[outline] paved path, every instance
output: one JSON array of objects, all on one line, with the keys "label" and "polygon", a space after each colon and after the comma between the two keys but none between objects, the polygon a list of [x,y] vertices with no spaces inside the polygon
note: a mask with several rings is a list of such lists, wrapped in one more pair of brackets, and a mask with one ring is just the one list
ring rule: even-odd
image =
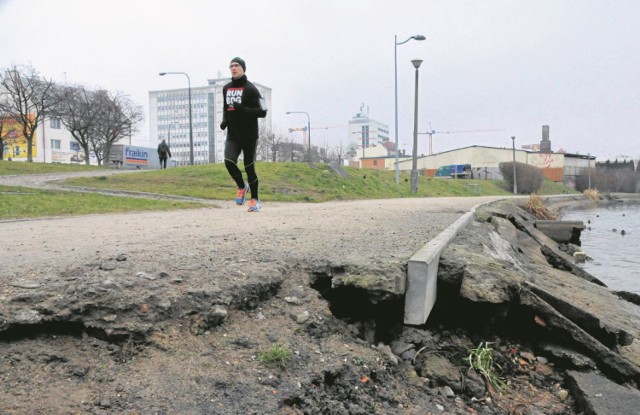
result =
[{"label": "paved path", "polygon": [[[265,203],[261,212],[253,214],[229,201],[217,201],[214,207],[178,211],[91,215],[79,217],[48,218],[33,220],[7,221],[0,223],[1,240],[0,244],[1,270],[39,269],[44,262],[53,267],[95,256],[96,252],[116,252],[134,248],[156,254],[161,261],[163,251],[181,249],[194,250],[198,247],[213,243],[227,253],[245,252],[250,257],[265,252],[314,257],[341,256],[369,258],[385,261],[404,261],[449,225],[475,205],[498,199],[498,197],[448,197],[444,198],[417,198],[318,203]],[[0,184],[45,187],[50,180],[59,180],[68,175],[48,175],[14,176],[0,177]]]}]

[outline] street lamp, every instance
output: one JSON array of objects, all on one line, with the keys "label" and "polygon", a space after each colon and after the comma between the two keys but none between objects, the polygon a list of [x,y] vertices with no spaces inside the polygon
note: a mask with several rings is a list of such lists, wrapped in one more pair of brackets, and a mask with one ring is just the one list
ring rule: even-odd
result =
[{"label": "street lamp", "polygon": [[171,137],[171,126],[174,125],[179,125],[179,123],[177,122],[170,122],[168,126],[168,146],[171,147],[170,139]]},{"label": "street lamp", "polygon": [[190,165],[194,165],[194,148],[193,137],[192,114],[192,104],[191,91],[190,78],[188,74],[184,72],[160,72],[159,75],[162,76],[174,74],[181,74],[186,76],[188,81],[188,95],[189,117],[189,127],[190,149]]},{"label": "street lamp", "polygon": [[516,170],[515,149],[515,136],[511,136],[512,141],[512,145],[513,161],[513,191],[514,195],[517,195],[517,181]]},{"label": "street lamp", "polygon": [[397,83],[398,85],[397,76],[397,46],[401,45],[406,43],[412,39],[419,41],[425,40],[426,39],[424,35],[415,35],[410,37],[402,42],[397,43],[397,35],[394,35],[394,73],[395,79],[394,85],[395,97],[395,176],[396,184],[400,184],[399,171],[399,164],[398,121],[398,90]]},{"label": "street lamp", "polygon": [[311,138],[310,117],[308,113],[303,111],[288,111],[290,112],[286,112],[286,114],[297,114],[295,113],[302,114],[306,114],[308,121],[307,129],[308,133],[308,159],[310,164],[311,162]]},{"label": "street lamp", "polygon": [[423,60],[415,59],[411,61],[415,69],[415,92],[414,115],[413,147],[413,155],[411,177],[411,193],[416,193],[418,188],[417,154],[418,148],[417,150],[418,112],[418,90],[419,68]]},{"label": "street lamp", "polygon": [[589,152],[587,156],[588,164],[588,189],[591,189],[591,180],[590,163],[590,154]]}]

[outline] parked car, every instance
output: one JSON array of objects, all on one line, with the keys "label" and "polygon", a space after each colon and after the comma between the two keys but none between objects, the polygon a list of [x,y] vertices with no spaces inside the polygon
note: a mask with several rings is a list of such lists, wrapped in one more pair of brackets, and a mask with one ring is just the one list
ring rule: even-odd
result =
[{"label": "parked car", "polygon": [[444,165],[439,167],[436,172],[435,177],[438,178],[453,178],[468,179],[473,178],[472,169],[470,164],[456,164],[454,165]]}]

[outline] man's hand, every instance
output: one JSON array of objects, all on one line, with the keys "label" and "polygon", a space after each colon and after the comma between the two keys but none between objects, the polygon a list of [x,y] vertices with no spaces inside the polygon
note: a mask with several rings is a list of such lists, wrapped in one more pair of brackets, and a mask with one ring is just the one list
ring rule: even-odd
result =
[{"label": "man's hand", "polygon": [[227,127],[227,123],[228,122],[224,121],[220,124],[220,129],[223,130],[225,130]]},{"label": "man's hand", "polygon": [[233,107],[234,109],[234,111],[236,111],[240,113],[245,111],[246,108],[241,104],[239,103],[234,103]]}]

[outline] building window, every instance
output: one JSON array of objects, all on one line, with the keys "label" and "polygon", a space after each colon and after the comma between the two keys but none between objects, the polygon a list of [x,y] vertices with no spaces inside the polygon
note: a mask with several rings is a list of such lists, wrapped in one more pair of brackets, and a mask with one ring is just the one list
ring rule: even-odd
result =
[{"label": "building window", "polygon": [[54,150],[60,150],[61,148],[61,140],[52,139],[51,142],[51,149]]},{"label": "building window", "polygon": [[71,141],[70,144],[70,150],[73,151],[78,151],[80,150],[80,146],[78,142],[76,141]]},{"label": "building window", "polygon": [[52,117],[51,119],[50,117],[50,127],[55,129],[59,129],[61,128],[60,124],[61,126],[60,118],[56,117]]}]

